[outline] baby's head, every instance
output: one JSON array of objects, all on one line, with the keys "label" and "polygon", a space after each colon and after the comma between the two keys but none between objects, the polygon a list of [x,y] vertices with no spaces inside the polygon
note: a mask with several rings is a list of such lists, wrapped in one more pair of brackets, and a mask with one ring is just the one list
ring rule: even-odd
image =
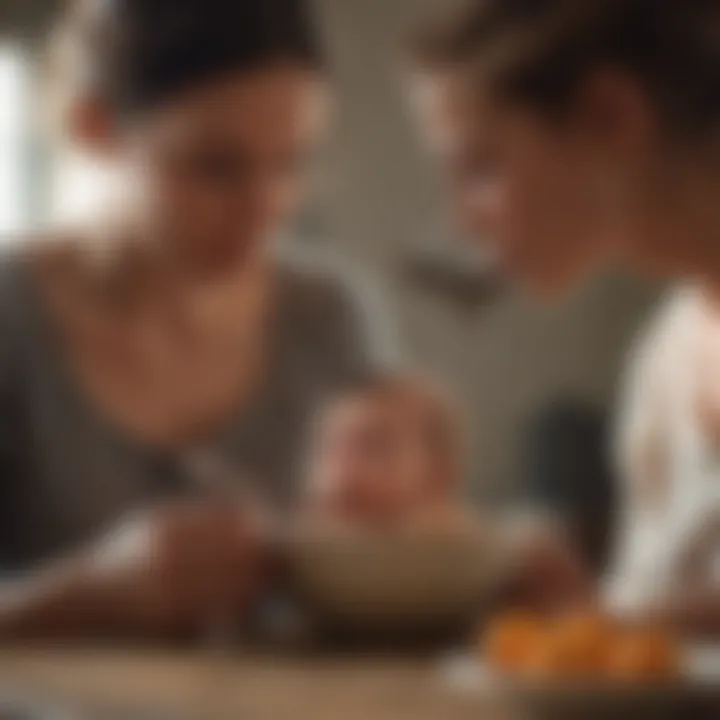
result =
[{"label": "baby's head", "polygon": [[458,420],[446,397],[429,383],[416,377],[396,374],[376,374],[355,383],[328,403],[319,414],[311,455],[309,485],[309,499],[312,509],[333,517],[362,522],[393,522],[452,503],[459,489],[461,468]]}]

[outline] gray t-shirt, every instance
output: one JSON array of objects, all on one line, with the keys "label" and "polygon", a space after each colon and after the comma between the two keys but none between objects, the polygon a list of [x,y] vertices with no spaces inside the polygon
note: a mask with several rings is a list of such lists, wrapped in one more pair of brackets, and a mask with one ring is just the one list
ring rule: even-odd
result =
[{"label": "gray t-shirt", "polygon": [[[0,262],[0,567],[22,569],[91,541],[125,513],[188,492],[187,480],[175,457],[129,436],[96,411],[78,386],[55,340],[25,258],[17,253]],[[258,483],[258,491],[282,507],[291,504],[300,480],[302,455],[310,416],[323,397],[367,370],[392,361],[384,343],[379,341],[361,299],[336,272],[286,257],[277,260],[279,310],[274,319],[274,350],[263,385],[252,403],[211,440],[211,450]]]}]

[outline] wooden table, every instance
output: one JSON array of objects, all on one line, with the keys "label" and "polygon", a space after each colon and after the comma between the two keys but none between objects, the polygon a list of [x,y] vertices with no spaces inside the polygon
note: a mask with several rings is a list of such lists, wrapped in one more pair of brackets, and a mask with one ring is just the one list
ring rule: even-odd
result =
[{"label": "wooden table", "polygon": [[155,720],[175,718],[205,720],[236,718],[243,720],[425,720],[505,720],[509,716],[488,699],[465,697],[446,687],[439,676],[436,662],[393,659],[307,659],[283,660],[254,657],[218,660],[197,653],[175,654],[55,650],[43,652],[16,651],[0,653],[0,690],[43,700],[50,707],[69,707],[82,720]]}]

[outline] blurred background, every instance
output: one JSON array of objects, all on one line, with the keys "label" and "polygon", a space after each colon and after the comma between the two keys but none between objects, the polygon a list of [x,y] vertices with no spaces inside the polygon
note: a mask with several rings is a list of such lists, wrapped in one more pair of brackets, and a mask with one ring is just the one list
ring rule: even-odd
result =
[{"label": "blurred background", "polygon": [[[403,95],[402,62],[398,51],[410,25],[433,0],[317,0],[317,14],[333,57],[339,103],[334,137],[326,153],[315,198],[302,217],[296,241],[330,247],[334,253],[370,269],[384,289],[396,314],[395,323],[411,356],[446,380],[463,401],[469,416],[473,459],[470,480],[474,493],[496,496],[525,495],[542,465],[530,459],[538,434],[564,437],[564,446],[579,446],[568,426],[586,435],[598,427],[598,442],[612,405],[622,362],[634,333],[658,292],[658,287],[622,277],[607,277],[583,288],[559,307],[541,307],[510,291],[497,289],[480,273],[456,270],[463,251],[445,223],[429,162],[421,148]],[[0,237],[7,239],[41,228],[50,218],[80,212],[93,191],[93,169],[76,166],[60,147],[54,147],[38,132],[44,107],[37,102],[48,69],[43,65],[44,35],[60,4],[59,0],[0,0]]]}]

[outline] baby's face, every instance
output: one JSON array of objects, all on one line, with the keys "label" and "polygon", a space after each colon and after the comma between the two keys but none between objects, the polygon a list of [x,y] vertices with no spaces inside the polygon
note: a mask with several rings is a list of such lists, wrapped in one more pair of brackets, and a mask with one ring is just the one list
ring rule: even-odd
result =
[{"label": "baby's face", "polygon": [[343,519],[376,522],[394,521],[448,502],[454,496],[458,471],[455,444],[447,414],[427,398],[405,393],[367,393],[341,400],[328,410],[322,421],[311,474],[311,497],[315,508]]}]

